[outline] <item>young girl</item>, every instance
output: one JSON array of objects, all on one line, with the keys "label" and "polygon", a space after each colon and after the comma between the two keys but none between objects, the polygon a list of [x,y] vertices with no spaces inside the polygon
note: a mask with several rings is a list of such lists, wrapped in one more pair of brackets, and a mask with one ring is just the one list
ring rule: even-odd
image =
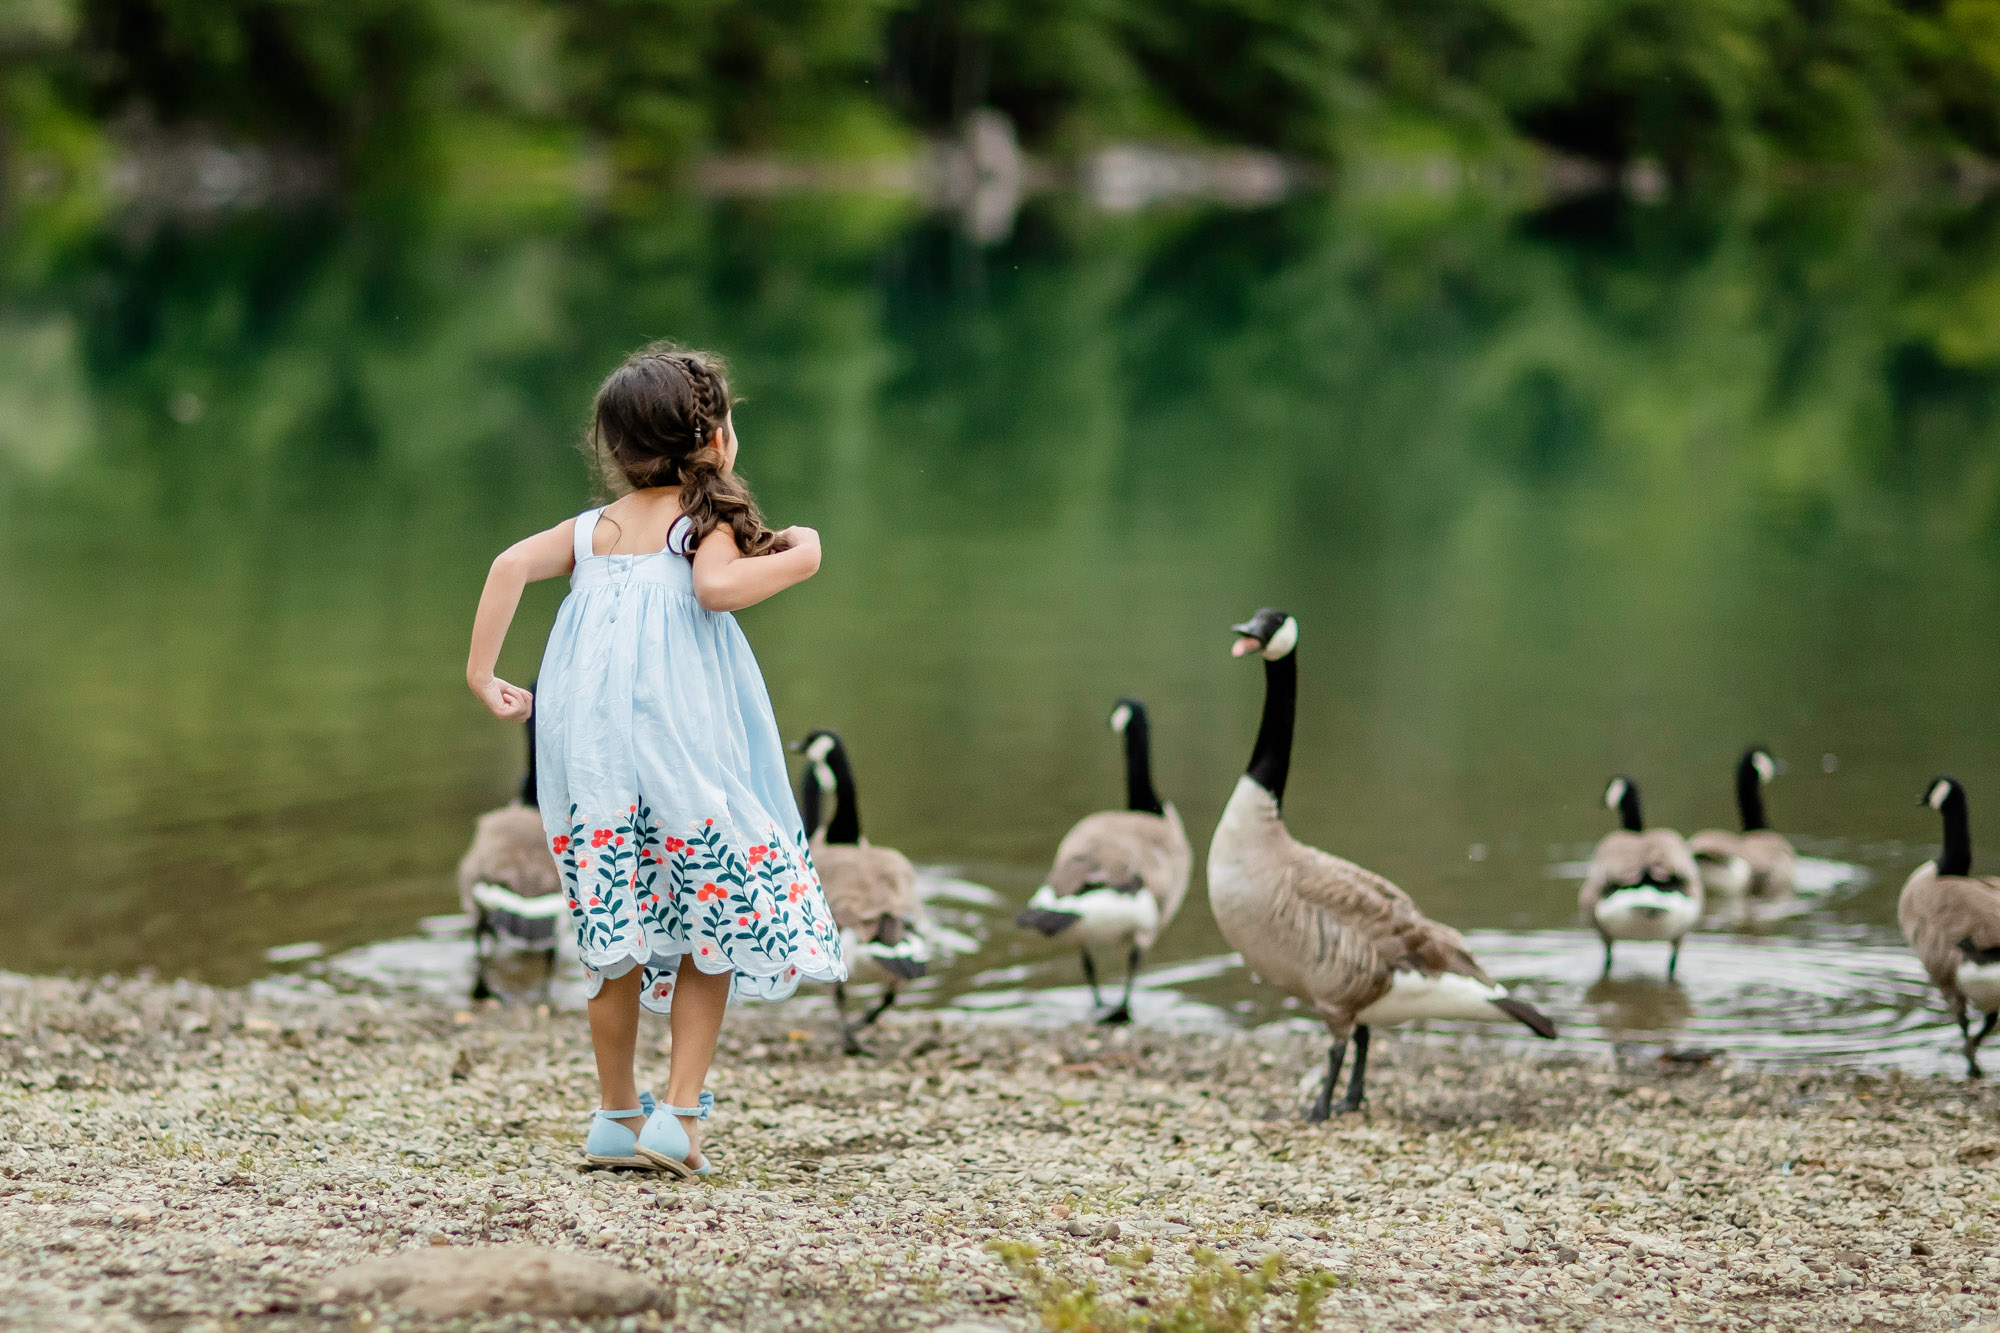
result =
[{"label": "young girl", "polygon": [[[495,559],[478,606],[467,669],[468,684],[500,719],[535,718],[540,811],[564,882],[590,989],[588,1015],[602,1095],[584,1144],[587,1160],[600,1165],[657,1166],[682,1175],[709,1172],[698,1134],[713,1099],[703,1088],[729,996],[783,999],[803,980],[844,980],[838,935],[812,866],[766,690],[748,644],[729,612],[761,601],[817,572],[821,542],[810,527],[768,531],[749,489],[732,472],[738,449],[724,369],[716,357],[659,343],[635,354],[603,381],[595,402],[590,447],[609,478],[631,488],[621,499],[517,543]],[[525,583],[571,574],[539,674],[539,700],[492,673]],[[670,1015],[672,1042],[666,1104],[638,1092],[633,1068],[639,1005]]]}]

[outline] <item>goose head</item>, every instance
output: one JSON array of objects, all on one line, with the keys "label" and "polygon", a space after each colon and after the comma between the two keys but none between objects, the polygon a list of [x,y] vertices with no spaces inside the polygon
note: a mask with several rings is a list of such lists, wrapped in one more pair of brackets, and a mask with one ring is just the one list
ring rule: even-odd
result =
[{"label": "goose head", "polygon": [[1284,611],[1267,607],[1261,609],[1247,621],[1230,627],[1238,637],[1232,648],[1232,656],[1241,657],[1255,650],[1269,662],[1282,659],[1294,651],[1297,644],[1298,628],[1296,620]]},{"label": "goose head", "polygon": [[1135,721],[1143,728],[1147,720],[1145,706],[1140,700],[1125,698],[1118,701],[1108,719],[1108,724],[1113,731],[1122,736],[1127,734],[1128,729]]},{"label": "goose head", "polygon": [[805,757],[811,780],[825,793],[830,795],[837,791],[839,785],[832,762],[833,755],[844,755],[844,746],[839,736],[830,730],[814,730],[789,748]]},{"label": "goose head", "polygon": [[1643,828],[1638,790],[1632,780],[1622,774],[1611,779],[1604,792],[1602,802],[1605,808],[1619,811],[1622,827],[1629,832],[1642,832]]},{"label": "goose head", "polygon": [[1964,790],[1961,784],[1954,778],[1941,776],[1934,779],[1927,787],[1918,804],[1942,811],[1955,795],[1963,802]]},{"label": "goose head", "polygon": [[1754,746],[1744,753],[1741,763],[1743,767],[1755,773],[1758,781],[1763,784],[1769,784],[1781,770],[1779,763],[1764,746]]}]

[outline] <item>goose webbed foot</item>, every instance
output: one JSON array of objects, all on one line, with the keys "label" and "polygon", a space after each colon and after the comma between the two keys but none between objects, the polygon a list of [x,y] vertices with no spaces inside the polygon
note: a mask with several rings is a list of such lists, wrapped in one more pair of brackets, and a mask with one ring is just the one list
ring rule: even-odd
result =
[{"label": "goose webbed foot", "polygon": [[1128,955],[1128,971],[1124,991],[1120,1001],[1117,1005],[1099,1016],[1096,1021],[1105,1025],[1130,1023],[1132,1019],[1131,1008],[1132,991],[1137,969],[1142,959],[1142,950],[1135,944]]},{"label": "goose webbed foot", "polygon": [[875,1024],[887,1009],[895,1003],[898,993],[897,986],[891,985],[885,991],[881,999],[864,1014],[859,1026],[866,1027]]},{"label": "goose webbed foot", "polygon": [[1968,1022],[1964,1050],[1968,1067],[1967,1078],[1976,1080],[1983,1078],[1983,1071],[1977,1058],[1979,1048],[2000,1022],[2000,1010],[1986,1015],[1982,1025],[1976,1035],[1970,1032]]},{"label": "goose webbed foot", "polygon": [[871,1054],[858,1040],[856,1033],[857,1025],[850,1021],[847,1014],[847,995],[843,984],[835,983],[833,994],[844,1056],[866,1056]]},{"label": "goose webbed foot", "polygon": [[1327,1073],[1317,1098],[1304,1114],[1304,1119],[1309,1123],[1320,1123],[1329,1119],[1333,1111],[1333,1093],[1346,1054],[1347,1042],[1345,1038],[1335,1038],[1329,1048]]},{"label": "goose webbed foot", "polygon": [[469,997],[473,1002],[481,1002],[494,998],[495,994],[488,984],[485,974],[483,959],[476,967],[474,984]]}]

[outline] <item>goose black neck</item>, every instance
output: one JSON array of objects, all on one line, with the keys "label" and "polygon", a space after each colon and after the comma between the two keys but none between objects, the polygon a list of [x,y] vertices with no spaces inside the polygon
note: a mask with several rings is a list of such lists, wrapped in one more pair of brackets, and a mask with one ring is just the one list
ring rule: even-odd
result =
[{"label": "goose black neck", "polygon": [[519,799],[524,806],[538,807],[537,765],[534,716],[532,712],[526,723],[527,755],[526,768],[519,792]]},{"label": "goose black neck", "polygon": [[1967,802],[1963,790],[1954,787],[1947,795],[1941,807],[1944,826],[1944,839],[1942,852],[1937,863],[1939,875],[1964,876],[1970,875],[1972,859]]},{"label": "goose black neck", "polygon": [[858,844],[861,836],[861,827],[854,779],[844,747],[837,747],[827,755],[826,762],[835,779],[834,810],[826,830],[826,840],[829,844],[848,845]]},{"label": "goose black neck", "polygon": [[1751,759],[1746,756],[1739,765],[1736,776],[1736,795],[1743,832],[1763,831],[1769,828],[1762,795],[1761,775]]},{"label": "goose black neck", "polygon": [[1644,828],[1639,795],[1636,785],[1628,781],[1618,803],[1622,829],[1635,833],[1643,832]]},{"label": "goose black neck", "polygon": [[1288,773],[1295,717],[1297,678],[1296,651],[1265,661],[1266,693],[1259,729],[1246,775],[1268,792],[1281,806]]},{"label": "goose black neck", "polygon": [[1154,788],[1151,780],[1149,726],[1145,711],[1135,706],[1131,711],[1124,732],[1128,810],[1164,815],[1164,807]]},{"label": "goose black neck", "polygon": [[809,760],[801,777],[798,800],[801,822],[808,838],[818,835],[822,814],[822,796],[816,770]]}]

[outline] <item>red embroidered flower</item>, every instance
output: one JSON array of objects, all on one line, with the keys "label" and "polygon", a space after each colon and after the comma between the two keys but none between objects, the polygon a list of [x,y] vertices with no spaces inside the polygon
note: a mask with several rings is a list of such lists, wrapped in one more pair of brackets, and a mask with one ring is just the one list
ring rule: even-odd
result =
[{"label": "red embroidered flower", "polygon": [[665,998],[671,994],[673,983],[668,980],[661,980],[655,984],[653,995],[656,999]]},{"label": "red embroidered flower", "polygon": [[798,902],[804,895],[806,891],[804,884],[795,882],[789,885],[788,892],[789,900],[794,903]]},{"label": "red embroidered flower", "polygon": [[636,813],[638,808],[636,804],[628,806],[628,813]]},{"label": "red embroidered flower", "polygon": [[579,857],[577,861],[577,865],[579,869],[588,869],[591,863],[588,857]]},{"label": "red embroidered flower", "polygon": [[683,840],[671,836],[664,839],[663,846],[668,853],[677,853],[685,849],[688,844]]},{"label": "red embroidered flower", "polygon": [[622,834],[614,838],[614,845],[622,846],[626,840]]},{"label": "red embroidered flower", "polygon": [[739,926],[747,926],[749,923],[750,917],[740,916],[736,919]]},{"label": "red embroidered flower", "polygon": [[600,905],[600,901],[598,897],[593,896],[588,900],[589,906],[596,907]]},{"label": "red embroidered flower", "polygon": [[710,952],[710,950],[707,946],[703,946],[700,950],[700,954],[703,956],[707,956]]},{"label": "red embroidered flower", "polygon": [[704,882],[697,894],[697,901],[706,902],[712,898],[719,899],[727,896],[727,891],[712,882]]},{"label": "red embroidered flower", "polygon": [[656,893],[648,898],[647,907],[657,907],[659,901],[659,897]]},{"label": "red embroidered flower", "polygon": [[558,835],[552,839],[552,852],[557,855],[561,855],[569,848],[571,840],[567,835]]},{"label": "red embroidered flower", "polygon": [[747,857],[748,863],[753,866],[770,854],[769,846],[762,845],[756,845],[748,848]]},{"label": "red embroidered flower", "polygon": [[714,822],[712,818],[705,819],[705,826],[712,827]]},{"label": "red embroidered flower", "polygon": [[611,841],[614,835],[612,829],[602,828],[593,831],[591,838],[591,845],[593,849],[600,848]]}]

